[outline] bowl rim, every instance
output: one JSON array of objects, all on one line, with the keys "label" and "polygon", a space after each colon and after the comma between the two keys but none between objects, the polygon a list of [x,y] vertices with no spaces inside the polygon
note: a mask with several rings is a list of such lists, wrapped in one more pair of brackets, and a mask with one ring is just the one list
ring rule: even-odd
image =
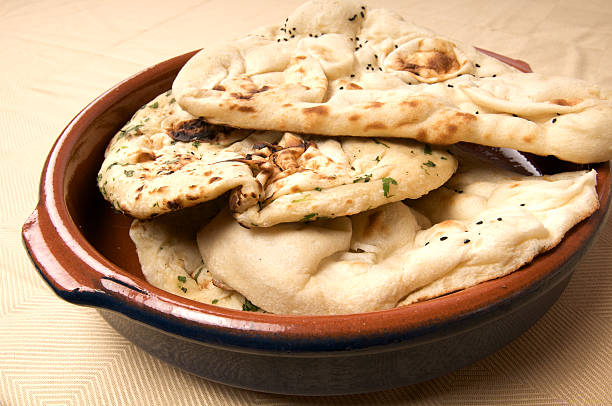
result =
[{"label": "bowl rim", "polygon": [[[543,289],[552,276],[584,253],[582,247],[594,239],[607,216],[610,204],[610,162],[593,165],[597,172],[597,186],[600,208],[588,218],[572,228],[558,245],[548,252],[538,255],[531,263],[507,275],[451,294],[393,309],[354,314],[309,316],[266,314],[228,309],[184,298],[159,289],[119,268],[103,256],[88,242],[72,219],[64,199],[66,187],[64,173],[79,135],[98,117],[130,91],[160,80],[182,66],[197,50],[167,60],[145,69],[114,86],[86,106],[63,130],[50,151],[41,175],[38,205],[23,227],[22,236],[26,249],[39,273],[59,296],[70,302],[119,312],[128,317],[180,336],[220,347],[247,350],[301,353],[327,351],[363,350],[387,345],[414,344],[420,339],[429,339],[428,333],[445,328],[450,334],[454,328],[469,329],[495,307],[517,305],[512,303],[522,292]],[[501,56],[506,63],[524,63],[523,70],[530,69],[526,63]],[[480,50],[490,55],[500,56],[488,51]]]}]

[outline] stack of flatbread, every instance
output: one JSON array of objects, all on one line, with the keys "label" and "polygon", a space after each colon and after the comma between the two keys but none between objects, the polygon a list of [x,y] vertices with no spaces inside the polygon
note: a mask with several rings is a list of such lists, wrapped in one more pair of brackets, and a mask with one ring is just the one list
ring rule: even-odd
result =
[{"label": "stack of flatbread", "polygon": [[568,172],[545,176],[526,176],[457,158],[448,146],[461,141],[528,152],[576,163],[593,163],[612,159],[612,104],[597,87],[575,79],[522,73],[474,49],[407,22],[395,13],[358,2],[313,0],[299,7],[279,25],[262,28],[240,39],[205,47],[183,67],[170,90],[143,106],[110,142],[97,180],[101,193],[118,210],[135,218],[130,231],[146,278],[151,284],[182,296],[230,308],[288,314],[337,314],[381,310],[429,299],[508,274],[559,243],[569,229],[598,209],[595,171]]}]

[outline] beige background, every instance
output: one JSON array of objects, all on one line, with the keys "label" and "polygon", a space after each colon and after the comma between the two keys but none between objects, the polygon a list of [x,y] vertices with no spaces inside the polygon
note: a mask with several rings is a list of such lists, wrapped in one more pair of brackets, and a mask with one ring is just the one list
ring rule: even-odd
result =
[{"label": "beige background", "polygon": [[[83,106],[112,85],[147,66],[219,39],[236,37],[261,24],[281,21],[300,1],[292,0],[275,1],[185,0],[168,2],[117,0],[94,1],[60,0],[1,0],[0,9],[0,189],[0,405],[202,405],[369,404],[462,405],[480,404],[569,405],[612,405],[612,224],[607,224],[598,242],[578,267],[570,285],[556,305],[539,323],[510,345],[486,359],[451,375],[414,386],[368,395],[317,399],[284,397],[239,390],[203,380],[166,365],[138,349],[108,326],[93,309],[77,307],[58,299],[43,282],[29,262],[20,240],[20,227],[37,203],[37,184],[44,160],[58,133]],[[458,0],[397,1],[372,1],[370,5],[394,8],[408,18],[447,36],[528,61],[536,72],[576,76],[612,89],[612,1],[516,0],[512,1]]]}]

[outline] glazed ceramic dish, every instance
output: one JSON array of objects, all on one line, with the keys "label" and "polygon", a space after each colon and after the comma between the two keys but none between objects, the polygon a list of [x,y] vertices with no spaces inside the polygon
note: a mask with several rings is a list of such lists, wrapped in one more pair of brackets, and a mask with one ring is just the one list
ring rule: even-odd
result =
[{"label": "glazed ceramic dish", "polygon": [[[131,219],[112,210],[96,189],[96,176],[108,141],[141,105],[171,87],[175,75],[193,53],[189,53],[154,66],[117,85],[90,104],[66,127],[51,151],[42,174],[39,204],[23,227],[24,242],[34,264],[44,279],[60,297],[72,303],[96,307],[107,322],[127,338],[156,357],[185,370],[211,380],[243,388],[276,393],[318,395],[357,393],[380,390],[411,384],[446,374],[485,357],[513,340],[539,319],[557,299],[569,281],[573,268],[594,240],[609,208],[610,163],[596,164],[600,209],[570,231],[560,245],[514,273],[440,298],[386,311],[336,316],[287,316],[230,310],[185,299],[153,287],[144,280],[133,244],[128,235]],[[526,63],[505,58],[506,62],[528,72]]]}]

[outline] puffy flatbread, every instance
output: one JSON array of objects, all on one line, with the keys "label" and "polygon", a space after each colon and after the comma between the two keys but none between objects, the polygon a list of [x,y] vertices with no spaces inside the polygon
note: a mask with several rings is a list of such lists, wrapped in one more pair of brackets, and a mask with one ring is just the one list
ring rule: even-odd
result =
[{"label": "puffy flatbread", "polygon": [[198,247],[213,277],[246,296],[256,305],[269,312],[289,314],[345,314],[386,309],[434,297],[508,274],[530,261],[538,254],[555,246],[570,228],[591,214],[598,206],[595,171],[566,173],[540,177],[524,177],[511,173],[486,169],[474,169],[455,176],[448,185],[426,196],[414,204],[422,213],[398,201],[357,215],[305,224],[293,223],[249,230],[239,226],[227,212],[222,212],[198,232]]},{"label": "puffy flatbread", "polygon": [[339,1],[313,0],[296,9],[282,25],[265,27],[241,39],[204,48],[182,68],[173,85],[177,100],[184,109],[211,122],[239,127],[327,135],[373,136],[411,138],[433,144],[448,144],[464,141],[491,146],[512,148],[580,163],[605,161],[612,158],[612,101],[601,94],[597,87],[575,79],[520,73],[471,47],[440,37],[428,30],[410,23],[391,11],[380,9],[371,10],[359,1]]},{"label": "puffy flatbread", "polygon": [[136,247],[141,269],[147,281],[154,286],[174,294],[204,303],[240,310],[246,302],[245,298],[238,293],[215,285],[199,253],[196,242],[196,233],[199,227],[219,211],[220,202],[210,202],[196,208],[184,210],[179,213],[173,213],[151,220],[134,220],[130,229],[130,236]]},{"label": "puffy flatbread", "polygon": [[236,218],[245,227],[266,227],[283,222],[311,221],[324,217],[335,217],[354,214],[391,202],[408,198],[415,199],[442,185],[455,171],[458,163],[449,152],[410,140],[395,140],[368,138],[300,136],[289,133],[239,130],[211,125],[182,111],[169,92],[159,96],[138,112],[111,141],[98,176],[98,185],[104,196],[118,209],[137,218],[144,219],[200,204],[228,192],[229,207]]}]

